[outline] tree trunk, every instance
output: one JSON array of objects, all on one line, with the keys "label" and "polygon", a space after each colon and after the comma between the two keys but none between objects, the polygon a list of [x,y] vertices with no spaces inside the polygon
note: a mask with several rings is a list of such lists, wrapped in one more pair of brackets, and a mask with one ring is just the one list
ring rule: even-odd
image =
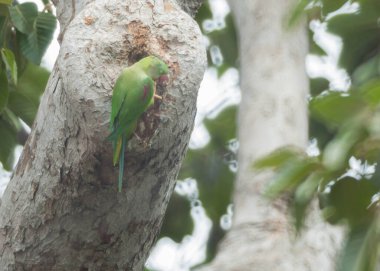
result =
[{"label": "tree trunk", "polygon": [[290,12],[290,5],[296,1],[259,0],[253,1],[236,1],[230,0],[230,4],[236,21],[236,26],[240,34],[240,55],[242,100],[239,110],[238,126],[239,146],[239,166],[234,196],[234,213],[233,226],[221,244],[215,260],[201,271],[248,270],[277,270],[282,271],[333,270],[336,250],[340,243],[340,229],[332,229],[321,221],[317,208],[311,210],[303,235],[296,239],[291,227],[292,221],[287,212],[285,199],[270,202],[262,196],[263,190],[272,176],[268,173],[260,173],[253,171],[252,166],[256,159],[282,146],[294,145],[305,149],[308,141],[308,122],[307,105],[308,81],[304,65],[308,48],[306,28],[304,22],[291,29],[286,29],[285,25]]},{"label": "tree trunk", "polygon": [[[20,160],[2,199],[0,210],[0,270],[142,270],[149,251],[157,237],[182,159],[186,151],[189,138],[193,125],[197,92],[206,64],[206,55],[197,24],[174,1],[100,0],[85,1],[77,0],[54,0],[61,26],[61,50],[42,99],[38,113]],[[157,90],[164,98],[155,104],[143,117],[138,126],[137,133],[140,139],[132,137],[126,153],[124,184],[128,188],[119,194],[116,183],[118,170],[112,166],[112,146],[105,139],[109,132],[110,103],[113,84],[122,69],[150,53],[159,56],[170,66],[171,83],[167,88]],[[195,9],[199,1],[191,1],[191,11]],[[184,1],[179,1],[185,7]]]}]

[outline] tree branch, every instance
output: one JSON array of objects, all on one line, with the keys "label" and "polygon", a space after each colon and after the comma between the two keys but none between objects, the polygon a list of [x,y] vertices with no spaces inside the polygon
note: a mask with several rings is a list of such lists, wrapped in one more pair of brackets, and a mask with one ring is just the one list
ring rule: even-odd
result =
[{"label": "tree branch", "polygon": [[[182,159],[186,151],[194,120],[197,92],[206,64],[206,55],[197,24],[172,1],[161,2],[101,0],[74,2],[54,0],[64,33],[59,56],[42,99],[34,125],[14,174],[4,194],[0,208],[0,266],[5,270],[142,270],[149,251],[158,234]],[[128,189],[122,193],[117,192],[117,169],[112,166],[112,145],[107,141],[112,87],[122,68],[149,54],[160,56],[170,67],[171,83],[167,88],[158,90],[163,99],[144,115],[138,126],[137,133],[144,143],[132,137],[126,154],[126,171],[124,182]]]}]

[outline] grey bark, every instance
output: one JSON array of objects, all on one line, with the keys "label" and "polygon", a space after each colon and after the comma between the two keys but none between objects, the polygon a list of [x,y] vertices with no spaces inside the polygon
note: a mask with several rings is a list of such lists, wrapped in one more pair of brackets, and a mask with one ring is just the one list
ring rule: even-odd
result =
[{"label": "grey bark", "polygon": [[[55,0],[62,31],[60,53],[43,96],[37,116],[17,167],[4,194],[0,208],[0,270],[142,270],[149,251],[157,237],[182,159],[185,154],[194,119],[197,92],[206,64],[205,52],[198,26],[174,1],[99,0],[85,1],[75,0],[71,1]],[[170,67],[171,82],[167,88],[157,90],[164,97],[142,117],[136,132],[140,139],[133,137],[130,141],[126,155],[124,183],[128,187],[120,194],[116,189],[117,169],[112,166],[112,146],[107,140],[112,87],[122,68],[149,54],[160,56]]]},{"label": "grey bark", "polygon": [[178,4],[180,5],[183,10],[189,14],[194,17],[196,14],[198,10],[202,4],[206,0],[177,0]]},{"label": "grey bark", "polygon": [[215,260],[201,271],[217,271],[234,270],[244,271],[263,270],[282,271],[333,270],[337,248],[340,244],[341,236],[340,229],[331,228],[323,222],[316,207],[310,210],[305,230],[297,240],[291,226],[293,222],[286,209],[286,198],[271,202],[263,197],[263,190],[272,177],[271,173],[261,173],[253,171],[252,166],[255,160],[279,147],[290,145],[305,149],[308,139],[307,106],[308,82],[304,65],[308,48],[305,24],[301,24],[292,29],[284,27],[290,11],[290,5],[296,1],[258,0],[229,1],[236,21],[236,25],[239,32],[242,100],[240,105],[238,122],[239,152],[239,166],[234,195],[234,211],[233,226],[221,244]]}]

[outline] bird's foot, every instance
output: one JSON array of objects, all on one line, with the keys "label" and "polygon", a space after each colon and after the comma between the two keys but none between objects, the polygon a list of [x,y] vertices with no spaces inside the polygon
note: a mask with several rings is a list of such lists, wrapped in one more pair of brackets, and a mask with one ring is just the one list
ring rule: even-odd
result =
[{"label": "bird's foot", "polygon": [[161,99],[163,99],[162,96],[156,94],[157,92],[156,93],[157,88],[157,84],[155,80],[154,85],[154,95],[153,95],[155,99],[163,100]]}]

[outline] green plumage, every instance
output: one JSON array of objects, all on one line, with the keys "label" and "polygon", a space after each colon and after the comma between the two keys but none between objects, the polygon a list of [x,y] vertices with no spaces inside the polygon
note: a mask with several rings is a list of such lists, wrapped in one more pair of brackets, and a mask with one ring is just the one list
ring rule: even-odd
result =
[{"label": "green plumage", "polygon": [[124,69],[118,78],[113,89],[110,125],[111,132],[108,138],[113,144],[114,155],[113,156],[113,164],[116,166],[119,162],[119,170],[118,189],[120,193],[122,189],[122,182],[124,167],[124,154],[128,139],[133,135],[140,117],[154,102],[155,90],[155,81],[160,80],[167,79],[168,69],[167,65],[155,56],[149,56],[142,59],[131,66]]}]

